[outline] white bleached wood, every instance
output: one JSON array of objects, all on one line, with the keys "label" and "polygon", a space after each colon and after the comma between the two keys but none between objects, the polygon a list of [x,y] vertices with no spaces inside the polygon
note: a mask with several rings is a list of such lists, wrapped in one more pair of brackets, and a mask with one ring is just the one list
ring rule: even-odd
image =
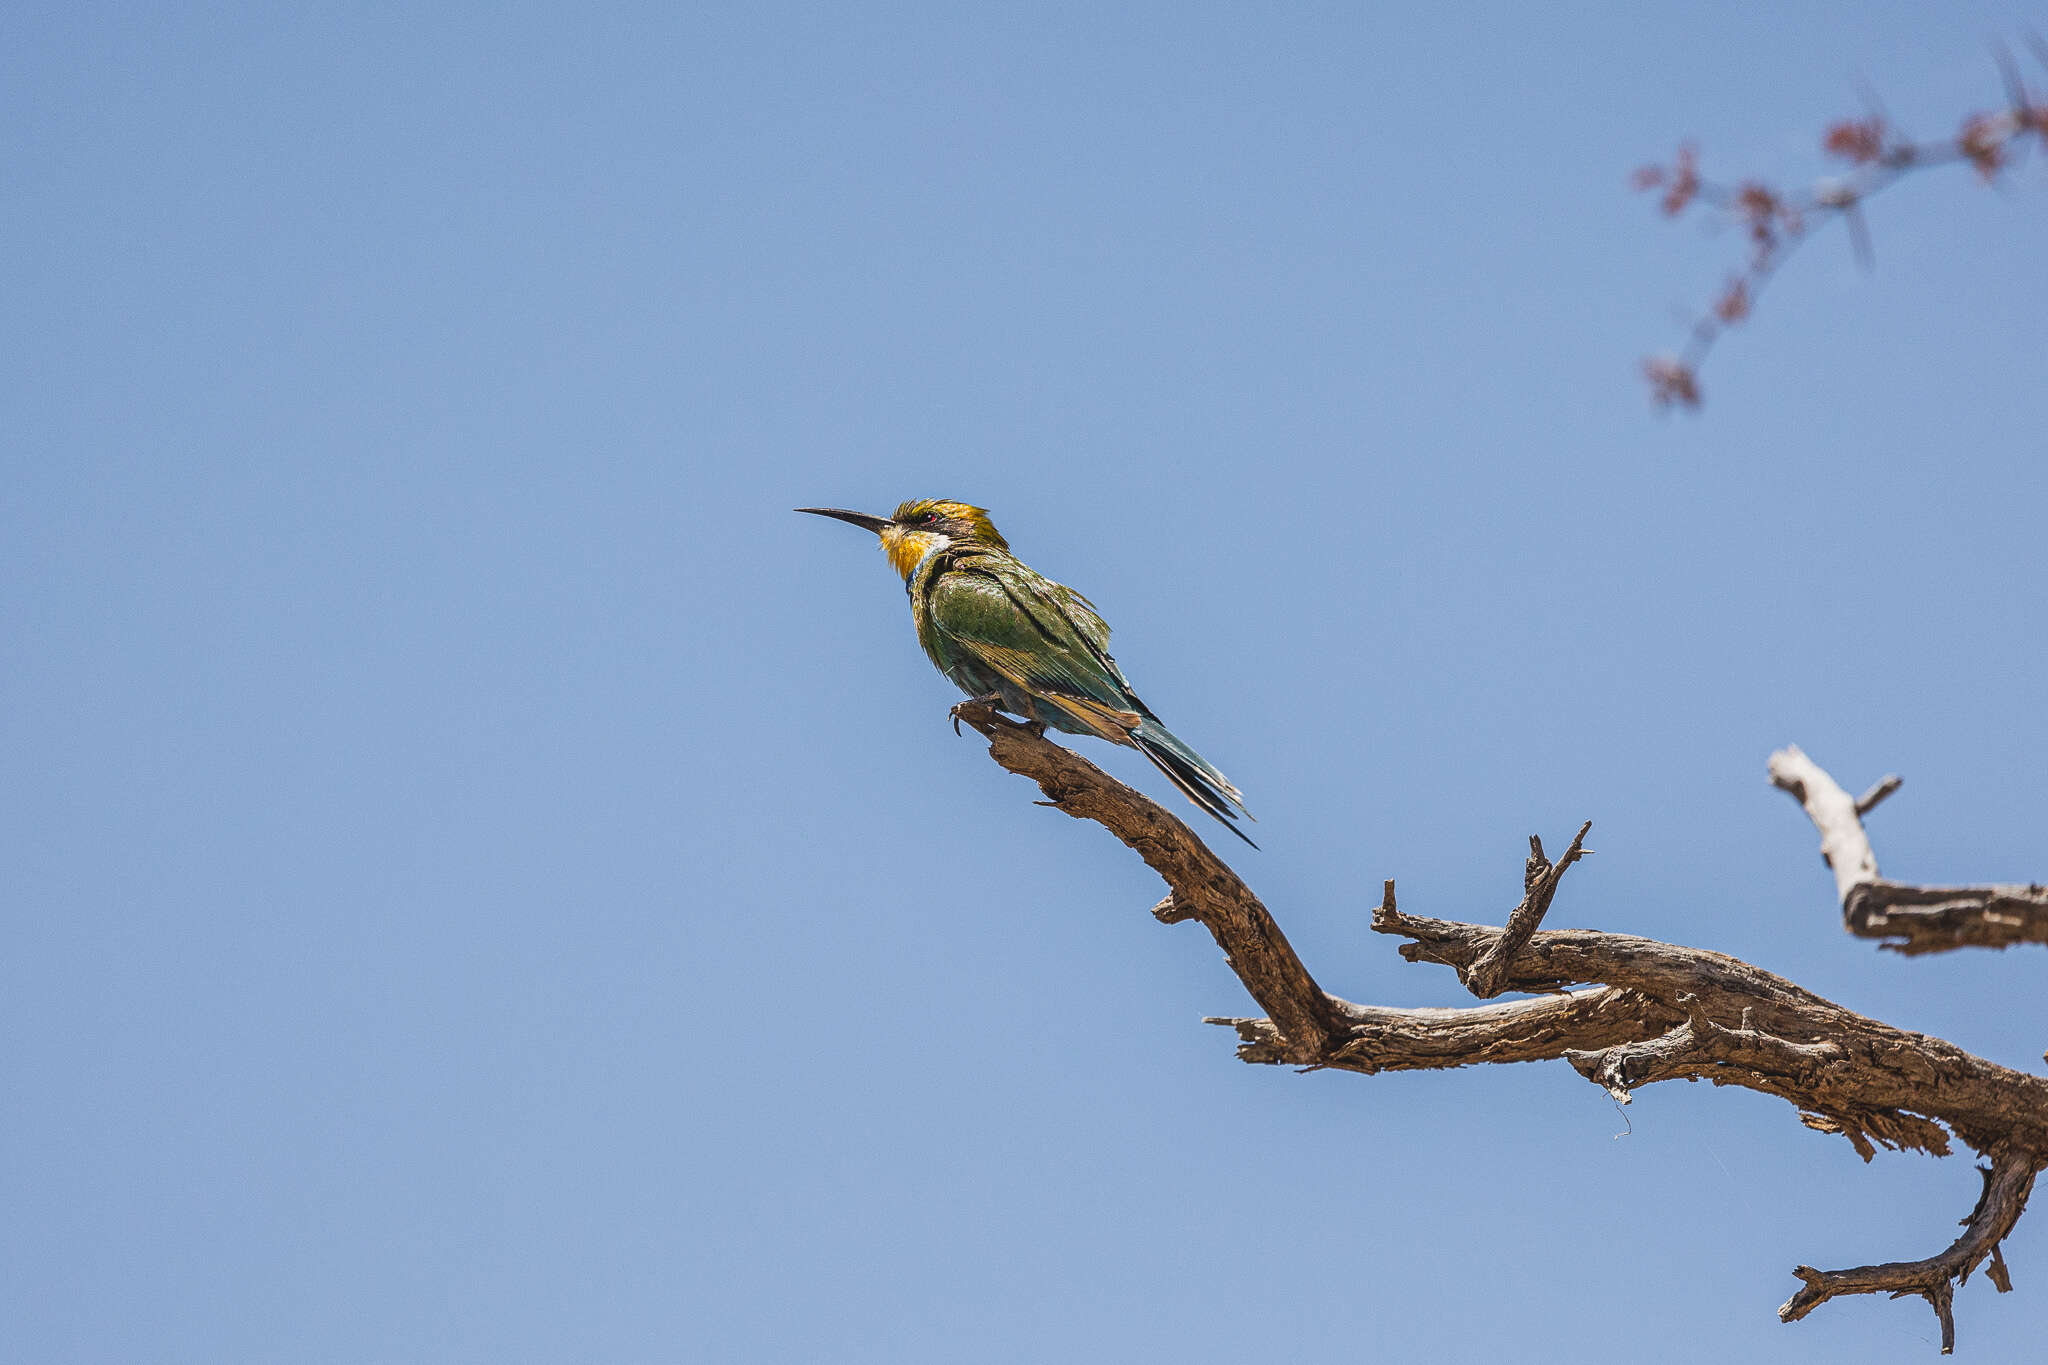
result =
[{"label": "white bleached wood", "polygon": [[1821,836],[1821,852],[1835,876],[1838,901],[1846,904],[1855,885],[1877,881],[1879,874],[1874,852],[1861,822],[1857,801],[1794,744],[1771,754],[1767,767],[1773,784],[1799,800]]}]

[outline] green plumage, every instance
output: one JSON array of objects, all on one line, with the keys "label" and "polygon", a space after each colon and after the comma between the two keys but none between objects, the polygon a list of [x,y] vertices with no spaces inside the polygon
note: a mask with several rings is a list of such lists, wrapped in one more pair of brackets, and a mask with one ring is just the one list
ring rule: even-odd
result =
[{"label": "green plumage", "polygon": [[1039,574],[1013,555],[982,509],[954,502],[924,500],[902,504],[890,520],[832,509],[799,509],[848,521],[876,531],[893,564],[904,576],[920,643],[936,667],[971,697],[989,699],[1011,713],[1064,732],[1090,735],[1138,749],[1195,803],[1250,843],[1234,822],[1245,810],[1240,793],[1222,773],[1164,727],[1133,691],[1108,650],[1110,630],[1086,597]]}]

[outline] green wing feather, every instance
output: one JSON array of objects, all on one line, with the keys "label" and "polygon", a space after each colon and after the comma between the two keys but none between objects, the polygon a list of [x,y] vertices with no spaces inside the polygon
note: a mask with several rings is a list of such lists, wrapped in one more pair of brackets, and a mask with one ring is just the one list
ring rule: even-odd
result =
[{"label": "green wing feather", "polygon": [[1232,806],[1244,811],[1242,796],[1223,774],[1165,728],[1132,691],[1108,650],[1109,628],[1085,596],[1050,580],[1008,555],[981,555],[961,561],[930,584],[926,600],[931,623],[955,647],[968,651],[987,666],[1039,700],[1058,709],[1100,738],[1137,748],[1189,798],[1249,844],[1251,840],[1236,827]]},{"label": "green wing feather", "polygon": [[1086,599],[1008,557],[982,556],[942,576],[932,587],[927,603],[934,626],[1025,689],[1057,699],[1089,703],[1088,711],[1109,710],[1132,715],[1131,725],[1147,714],[1107,652],[1108,628]]}]

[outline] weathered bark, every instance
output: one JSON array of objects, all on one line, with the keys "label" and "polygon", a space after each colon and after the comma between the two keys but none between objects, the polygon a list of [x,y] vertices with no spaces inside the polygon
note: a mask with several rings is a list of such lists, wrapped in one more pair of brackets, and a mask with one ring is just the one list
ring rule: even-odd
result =
[{"label": "weathered bark", "polygon": [[[1448,964],[1481,999],[1511,990],[1538,994],[1466,1008],[1398,1008],[1346,1002],[1321,990],[1260,900],[1183,822],[1093,764],[979,703],[966,703],[954,715],[983,734],[997,763],[1038,783],[1051,806],[1101,824],[1160,873],[1170,891],[1153,911],[1163,922],[1200,921],[1266,1016],[1209,1020],[1236,1028],[1244,1061],[1367,1073],[1561,1058],[1625,1103],[1639,1086],[1679,1077],[1740,1086],[1787,1099],[1810,1128],[1843,1135],[1867,1162],[1879,1146],[1948,1154],[1952,1135],[1991,1159],[1985,1193],[1962,1238],[1938,1257],[1837,1271],[1797,1268],[1804,1286],[1779,1312],[1791,1322],[1833,1296],[1878,1292],[1924,1296],[1942,1320],[1945,1353],[1953,1343],[1952,1288],[1988,1257],[1995,1285],[2009,1289],[1998,1247],[2022,1212],[2036,1172],[2048,1165],[2048,1079],[2001,1067],[1945,1042],[1861,1016],[1753,965],[1725,955],[1622,934],[1539,928],[1565,871],[1582,856],[1586,825],[1554,865],[1533,838],[1520,902],[1503,928],[1415,916],[1399,912],[1390,880],[1371,927],[1407,939],[1399,951],[1411,961]],[[1843,794],[1853,832],[1830,807],[1836,866],[1876,872],[1852,802]]]},{"label": "weathered bark", "polygon": [[1979,1168],[1985,1184],[1977,1205],[1962,1222],[1966,1230],[1946,1251],[1918,1262],[1885,1264],[1842,1271],[1822,1271],[1803,1265],[1794,1269],[1804,1286],[1778,1310],[1781,1321],[1795,1321],[1834,1296],[1862,1293],[1917,1294],[1926,1299],[1939,1318],[1942,1331],[1942,1354],[1951,1354],[1954,1346],[1953,1292],[1986,1257],[1991,1261],[1986,1273],[2000,1293],[2013,1289],[1999,1246],[2023,1211],[2039,1167],[2032,1155],[2001,1147],[1993,1156],[1991,1166]]},{"label": "weathered bark", "polygon": [[1910,956],[1974,946],[2001,949],[2020,943],[2048,943],[2048,886],[2009,884],[1946,887],[1903,884],[1882,879],[1861,818],[1902,784],[1898,776],[1887,777],[1862,798],[1852,800],[1828,773],[1793,745],[1770,756],[1769,771],[1773,784],[1799,801],[1822,836],[1822,856],[1834,872],[1845,928],[1854,935],[1882,940],[1881,946]]},{"label": "weathered bark", "polygon": [[1340,1004],[1317,985],[1262,902],[1183,822],[1073,752],[1044,739],[1040,729],[1006,719],[981,702],[967,702],[953,708],[955,717],[989,738],[991,754],[1008,769],[1036,780],[1051,804],[1072,816],[1099,822],[1157,872],[1171,890],[1153,910],[1163,923],[1196,919],[1211,931],[1235,974],[1288,1038],[1289,1059],[1309,1063],[1321,1054],[1338,1025]]}]

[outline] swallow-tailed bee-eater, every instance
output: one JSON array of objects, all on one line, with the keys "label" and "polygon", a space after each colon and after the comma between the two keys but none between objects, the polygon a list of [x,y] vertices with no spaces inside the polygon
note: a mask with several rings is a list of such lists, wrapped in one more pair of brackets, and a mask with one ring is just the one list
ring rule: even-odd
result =
[{"label": "swallow-tailed bee-eater", "polygon": [[795,510],[838,519],[877,534],[891,565],[904,579],[920,644],[935,666],[969,696],[1044,726],[1136,748],[1193,801],[1250,844],[1235,822],[1238,812],[1250,818],[1239,791],[1221,772],[1168,730],[1136,695],[1108,651],[1109,628],[1085,596],[1039,574],[1014,556],[984,509],[955,501],[926,499],[903,502],[889,518],[827,507]]}]

